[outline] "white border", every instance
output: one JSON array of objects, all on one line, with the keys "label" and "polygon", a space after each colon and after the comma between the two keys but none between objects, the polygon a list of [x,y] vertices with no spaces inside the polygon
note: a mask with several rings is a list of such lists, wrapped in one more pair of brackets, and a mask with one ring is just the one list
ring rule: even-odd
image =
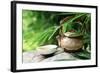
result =
[{"label": "white border", "polygon": [[[95,12],[96,10],[92,8],[88,8],[74,7],[60,6],[62,7],[58,6],[54,6],[40,5],[36,5],[32,4],[34,5],[22,4],[17,4],[17,20],[16,24],[17,28],[17,48],[16,46],[17,51],[16,55],[17,65],[17,70],[27,69],[31,69],[46,68],[60,67],[64,67],[77,66],[93,65],[95,65],[96,58],[95,54],[96,56],[96,44],[95,44],[96,42],[95,37],[96,39],[96,34],[95,36],[96,32],[95,30],[96,28],[96,20],[95,22],[96,17],[95,19],[96,12]],[[56,62],[49,62],[41,63],[43,62],[39,63],[22,63],[22,9],[33,10],[52,11],[67,12],[84,12],[91,13],[91,33],[92,31],[91,36],[91,40],[92,38],[91,43],[91,60],[82,60],[74,61],[70,61],[58,62],[60,63]]]}]

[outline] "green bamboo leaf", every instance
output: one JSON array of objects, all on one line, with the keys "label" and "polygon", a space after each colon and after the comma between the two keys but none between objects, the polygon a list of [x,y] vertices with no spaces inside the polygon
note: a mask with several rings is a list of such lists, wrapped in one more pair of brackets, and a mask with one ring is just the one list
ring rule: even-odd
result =
[{"label": "green bamboo leaf", "polygon": [[83,59],[90,59],[91,57],[91,53],[88,52],[84,50],[84,51],[74,53],[74,55],[76,58]]},{"label": "green bamboo leaf", "polygon": [[55,30],[53,32],[49,38],[47,39],[50,40],[58,30],[60,27],[61,26],[56,26]]},{"label": "green bamboo leaf", "polygon": [[72,26],[71,25],[73,21],[79,18],[84,15],[86,14],[81,13],[83,14],[76,14],[75,17],[74,17],[70,19],[61,25],[63,25],[63,32],[65,32],[72,29]]}]

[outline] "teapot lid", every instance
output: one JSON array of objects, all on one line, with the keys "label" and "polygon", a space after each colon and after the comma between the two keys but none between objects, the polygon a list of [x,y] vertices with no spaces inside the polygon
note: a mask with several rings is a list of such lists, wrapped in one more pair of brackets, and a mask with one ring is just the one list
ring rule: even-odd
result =
[{"label": "teapot lid", "polygon": [[68,32],[64,33],[64,36],[69,37],[82,37],[83,35],[84,34],[73,32]]}]

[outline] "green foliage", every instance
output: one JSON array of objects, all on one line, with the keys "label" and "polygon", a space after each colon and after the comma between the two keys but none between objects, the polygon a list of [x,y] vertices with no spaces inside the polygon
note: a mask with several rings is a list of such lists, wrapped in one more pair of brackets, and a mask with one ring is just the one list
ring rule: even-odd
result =
[{"label": "green foliage", "polygon": [[84,48],[82,52],[76,53],[74,55],[79,58],[82,59],[86,59],[84,58],[88,59],[90,58],[91,44],[90,42],[91,38],[91,14],[87,13],[82,13],[68,12],[64,13],[66,12],[56,12],[40,11],[24,10],[23,11],[22,15],[23,25],[23,51],[29,51],[34,50],[39,46],[49,44],[57,44],[56,36],[59,35],[60,35],[68,31],[72,32],[73,31],[77,33],[77,35],[72,35],[73,37],[81,35],[83,36],[84,46],[83,46]]},{"label": "green foliage", "polygon": [[91,54],[85,50],[82,50],[82,51],[74,53],[73,54],[74,56],[80,59],[85,59],[83,60],[87,59],[90,59],[91,58]]},{"label": "green foliage", "polygon": [[[76,13],[76,15],[72,18],[66,21],[62,24],[63,26],[63,31],[62,29],[63,33],[68,31],[72,29],[73,29],[73,25],[72,24],[74,21],[75,20],[85,15],[86,14],[80,13]],[[74,22],[74,24],[75,24],[75,23]]]},{"label": "green foliage", "polygon": [[54,39],[50,39],[50,37],[48,36],[52,35],[52,34],[55,30],[56,25],[57,27],[58,21],[56,14],[59,14],[54,12],[49,12],[35,11],[27,10],[23,10],[23,51],[29,51],[35,49],[37,49],[35,48],[41,45],[46,44],[53,42]]}]

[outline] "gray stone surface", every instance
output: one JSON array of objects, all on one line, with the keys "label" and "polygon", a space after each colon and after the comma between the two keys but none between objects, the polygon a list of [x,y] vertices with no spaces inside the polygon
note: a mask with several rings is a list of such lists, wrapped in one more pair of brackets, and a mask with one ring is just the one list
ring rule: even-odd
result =
[{"label": "gray stone surface", "polygon": [[56,53],[55,51],[55,55],[57,54],[61,54],[60,53],[64,52],[64,49],[60,47],[58,47]]},{"label": "gray stone surface", "polygon": [[44,56],[40,55],[37,55],[33,57],[31,62],[40,62],[45,59]]},{"label": "gray stone surface", "polygon": [[76,60],[76,58],[70,54],[65,52],[58,54],[54,56],[43,60],[42,62],[46,62],[59,61],[64,61],[67,60],[65,61],[70,60]]},{"label": "gray stone surface", "polygon": [[[37,51],[25,52],[23,53],[23,61],[24,63],[29,63],[29,62],[36,62],[36,60],[34,59],[37,56],[41,55]],[[35,60],[35,61],[32,60]],[[37,60],[38,61],[38,60]]]},{"label": "gray stone surface", "polygon": [[29,62],[32,62],[32,59],[35,54],[32,52],[24,52],[23,55],[23,62],[25,63]]},{"label": "gray stone surface", "polygon": [[23,55],[23,62],[26,63],[30,63],[34,62],[32,63],[39,62],[46,62],[59,61],[63,61],[67,60],[65,61],[70,60],[76,60],[76,58],[69,53],[64,52],[58,53],[60,54],[55,54],[54,56],[47,58],[46,58],[38,53],[36,52],[24,52]]}]

